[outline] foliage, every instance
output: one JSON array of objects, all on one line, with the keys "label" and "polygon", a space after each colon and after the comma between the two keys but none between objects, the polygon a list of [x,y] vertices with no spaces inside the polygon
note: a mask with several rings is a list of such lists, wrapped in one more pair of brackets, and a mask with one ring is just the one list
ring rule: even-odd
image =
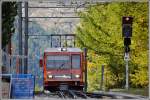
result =
[{"label": "foliage", "polygon": [[17,14],[17,3],[15,2],[2,2],[2,48],[4,48],[6,44],[10,41],[12,34],[12,32],[13,34],[15,30],[13,22],[14,22],[16,14]]},{"label": "foliage", "polygon": [[101,79],[100,81],[101,72],[100,74],[101,70],[101,64],[99,63],[106,61],[104,59],[100,59],[102,58],[100,57],[96,54],[94,52],[90,51],[88,54],[88,87],[92,87],[87,89],[89,90],[87,91],[92,91],[96,89],[94,88],[99,89],[100,89],[100,84],[96,84],[99,83],[100,83]]},{"label": "foliage", "polygon": [[[147,76],[148,63],[147,65],[148,59],[147,55],[148,53],[148,46],[147,48],[148,40],[148,3],[140,3],[132,2],[128,3],[126,2],[122,3],[118,3],[114,2],[116,3],[101,3],[90,7],[85,10],[87,11],[81,12],[80,11],[79,16],[83,17],[80,21],[79,27],[78,25],[77,28],[77,32],[76,30],[78,46],[83,47],[87,47],[89,50],[88,58],[90,62],[88,67],[89,75],[89,82],[91,90],[98,89],[100,88],[93,86],[94,81],[98,85],[99,83],[96,79],[96,77],[100,77],[100,74],[99,76],[95,75],[96,72],[90,72],[90,70],[94,68],[96,70],[97,66],[102,66],[100,65],[104,63],[106,64],[105,68],[106,72],[105,74],[107,77],[107,81],[105,85],[109,88],[120,87],[124,87],[125,81],[125,73],[124,52],[124,48],[122,34],[122,29],[121,25],[122,21],[122,16],[132,16],[134,17],[133,28],[133,32],[132,43],[130,47],[131,48],[130,57],[129,69],[130,71],[130,84],[135,87],[139,86],[144,87],[148,86],[148,74]],[[91,54],[91,53],[95,54],[99,57],[94,57],[96,56]],[[98,71],[99,74],[101,72],[99,71]],[[103,59],[100,61],[98,60]]]}]

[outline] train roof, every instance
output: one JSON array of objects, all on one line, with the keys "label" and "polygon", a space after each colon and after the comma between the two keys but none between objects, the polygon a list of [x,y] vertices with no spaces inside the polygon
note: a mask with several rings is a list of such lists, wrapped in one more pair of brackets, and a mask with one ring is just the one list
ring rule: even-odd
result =
[{"label": "train roof", "polygon": [[81,52],[83,51],[79,48],[47,48],[47,50],[46,48],[44,52]]}]

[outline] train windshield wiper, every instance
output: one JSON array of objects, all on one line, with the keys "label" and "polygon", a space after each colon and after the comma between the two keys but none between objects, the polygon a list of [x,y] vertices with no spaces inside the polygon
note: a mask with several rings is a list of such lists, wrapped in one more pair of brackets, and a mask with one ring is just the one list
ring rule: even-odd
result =
[{"label": "train windshield wiper", "polygon": [[64,62],[62,65],[61,63],[61,67],[60,65],[59,69],[62,69],[65,64]]}]

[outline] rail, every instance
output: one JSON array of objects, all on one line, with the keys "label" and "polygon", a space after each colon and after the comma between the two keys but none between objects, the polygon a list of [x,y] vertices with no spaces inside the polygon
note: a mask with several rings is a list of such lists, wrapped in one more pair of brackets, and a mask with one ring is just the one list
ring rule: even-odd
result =
[{"label": "rail", "polygon": [[[49,92],[48,95],[44,95],[47,93],[42,92],[44,93],[36,94],[35,99],[37,99],[41,98],[39,99],[50,98],[48,99],[53,98],[51,99],[55,98],[59,98],[58,97],[62,99],[90,99],[88,100],[95,99],[137,99],[141,100],[142,99],[146,99],[146,97],[139,96],[135,95],[130,95],[121,93],[107,92],[100,92],[84,93],[83,91],[71,90],[68,90],[64,91],[55,91],[57,92],[52,94],[53,93]],[[43,96],[40,95],[43,94]],[[55,96],[53,95],[55,94]]]}]

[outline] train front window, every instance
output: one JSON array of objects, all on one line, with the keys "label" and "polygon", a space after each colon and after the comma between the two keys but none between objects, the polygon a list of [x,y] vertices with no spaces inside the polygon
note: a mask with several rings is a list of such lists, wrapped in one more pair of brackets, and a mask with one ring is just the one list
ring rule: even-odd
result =
[{"label": "train front window", "polygon": [[47,56],[47,64],[46,62],[47,69],[67,69],[71,68],[71,63],[70,65],[71,61],[69,56],[67,56],[61,55],[63,56],[59,55],[55,55],[57,56]]},{"label": "train front window", "polygon": [[80,55],[72,55],[72,68],[75,69],[79,69],[80,67]]}]

